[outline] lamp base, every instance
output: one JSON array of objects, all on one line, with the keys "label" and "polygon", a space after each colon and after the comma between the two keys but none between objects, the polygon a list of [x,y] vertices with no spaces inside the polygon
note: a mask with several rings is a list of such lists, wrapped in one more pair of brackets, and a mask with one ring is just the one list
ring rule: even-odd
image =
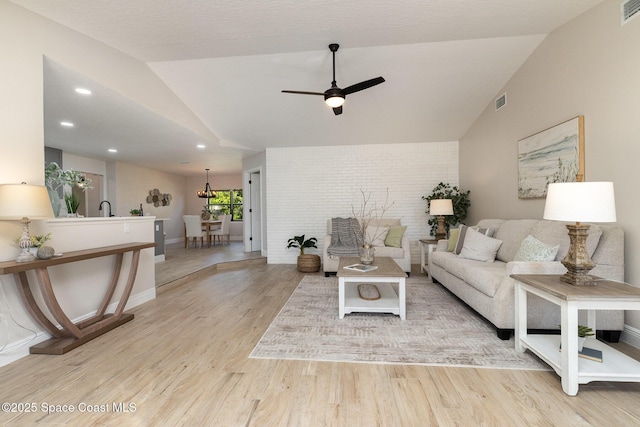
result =
[{"label": "lamp base", "polygon": [[561,262],[568,270],[564,275],[560,277],[560,280],[566,283],[577,286],[596,286],[593,277],[587,273],[596,266],[589,256],[586,247],[586,241],[588,233],[589,225],[577,223],[575,225],[571,224],[566,225],[570,240],[570,245],[568,253]]},{"label": "lamp base", "polygon": [[441,240],[446,239],[446,230],[444,226],[444,216],[440,215],[436,216],[438,225],[436,230],[436,234],[435,236],[436,240]]}]

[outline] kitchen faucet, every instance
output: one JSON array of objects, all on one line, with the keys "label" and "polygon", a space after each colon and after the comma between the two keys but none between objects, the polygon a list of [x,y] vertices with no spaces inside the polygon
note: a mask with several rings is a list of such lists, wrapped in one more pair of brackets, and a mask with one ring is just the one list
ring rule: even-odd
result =
[{"label": "kitchen faucet", "polygon": [[114,214],[113,216],[111,209],[111,205],[109,201],[105,200],[101,201],[99,206],[99,210],[102,211],[102,207],[104,203],[107,203],[109,208],[108,216],[111,217],[115,216]]}]

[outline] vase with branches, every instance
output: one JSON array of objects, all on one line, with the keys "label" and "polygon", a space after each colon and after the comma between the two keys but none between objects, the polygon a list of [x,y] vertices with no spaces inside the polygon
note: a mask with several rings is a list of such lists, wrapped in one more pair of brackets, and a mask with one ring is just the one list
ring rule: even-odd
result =
[{"label": "vase with branches", "polygon": [[367,194],[361,189],[362,201],[358,210],[352,204],[351,211],[351,215],[358,220],[360,227],[360,232],[362,239],[360,253],[361,262],[364,264],[370,264],[374,262],[375,250],[371,243],[378,239],[385,233],[383,227],[378,227],[371,233],[366,232],[373,220],[377,224],[385,215],[388,210],[393,206],[394,202],[389,202],[389,191],[387,187],[384,203],[380,205],[375,202],[371,202],[371,192]]}]

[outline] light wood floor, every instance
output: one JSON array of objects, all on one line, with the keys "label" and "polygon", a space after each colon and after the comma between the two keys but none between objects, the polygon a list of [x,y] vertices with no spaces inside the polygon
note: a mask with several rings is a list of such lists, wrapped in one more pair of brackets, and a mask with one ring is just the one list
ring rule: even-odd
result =
[{"label": "light wood floor", "polygon": [[209,247],[196,248],[190,244],[186,249],[183,242],[167,244],[165,247],[165,262],[160,262],[155,264],[156,279],[156,288],[200,270],[215,265],[238,261],[253,259],[262,259],[260,252],[244,252],[244,246],[243,242],[232,240],[230,244],[217,245]]},{"label": "light wood floor", "polygon": [[[248,355],[303,276],[291,265],[269,265],[259,260],[246,262],[250,265],[225,264],[225,268],[209,268],[159,288],[157,299],[133,309],[134,320],[62,356],[31,355],[0,369],[0,402],[36,403],[36,413],[0,413],[0,425],[213,426],[494,426],[627,426],[640,425],[640,384],[596,383],[581,386],[577,397],[563,394],[558,376],[550,372],[395,365],[248,359]],[[42,404],[76,406],[75,412],[43,413]],[[107,405],[108,413],[79,412],[79,404]],[[135,412],[114,413],[114,404],[135,404]]]}]

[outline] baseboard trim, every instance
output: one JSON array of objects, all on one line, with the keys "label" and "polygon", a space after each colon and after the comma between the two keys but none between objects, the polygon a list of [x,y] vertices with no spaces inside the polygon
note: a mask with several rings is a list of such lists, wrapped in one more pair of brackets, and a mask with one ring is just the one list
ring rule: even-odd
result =
[{"label": "baseboard trim", "polygon": [[640,329],[635,328],[625,324],[621,336],[621,341],[632,346],[640,349]]}]

